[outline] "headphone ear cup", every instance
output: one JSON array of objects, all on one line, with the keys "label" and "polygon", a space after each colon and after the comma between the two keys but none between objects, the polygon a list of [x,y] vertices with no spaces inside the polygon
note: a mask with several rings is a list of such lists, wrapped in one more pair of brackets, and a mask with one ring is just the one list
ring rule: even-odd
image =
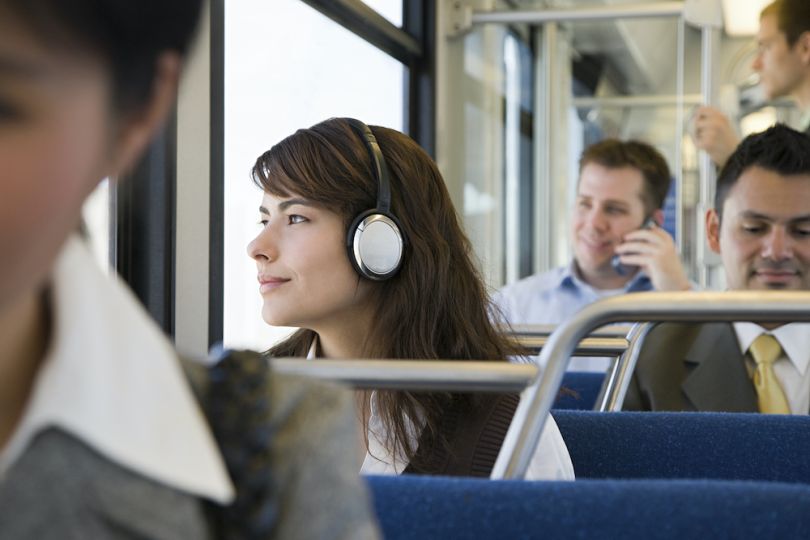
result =
[{"label": "headphone ear cup", "polygon": [[397,221],[391,216],[380,212],[375,209],[360,214],[353,222],[347,232],[347,249],[349,258],[356,271],[362,276],[370,280],[380,281],[388,279],[396,274],[400,268],[403,260],[404,246],[404,239]]}]

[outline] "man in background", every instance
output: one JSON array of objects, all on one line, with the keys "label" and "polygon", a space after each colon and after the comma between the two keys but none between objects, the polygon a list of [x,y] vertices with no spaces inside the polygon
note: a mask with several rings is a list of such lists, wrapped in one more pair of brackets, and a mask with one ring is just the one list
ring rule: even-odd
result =
[{"label": "man in background", "polygon": [[[580,159],[580,174],[570,233],[574,247],[574,258],[569,264],[543,273],[533,275],[503,288],[495,297],[495,302],[509,324],[557,324],[567,319],[586,305],[602,298],[619,294],[655,290],[687,290],[690,285],[671,236],[660,227],[663,221],[662,207],[671,182],[670,172],[664,157],[650,145],[642,142],[608,139],[587,147]],[[574,358],[569,368],[580,370],[604,370],[607,364],[606,359]]]},{"label": "man in background", "polygon": [[[790,96],[804,114],[800,130],[810,134],[810,3],[806,0],[776,0],[764,8],[760,16],[760,25],[757,37],[758,52],[751,67],[760,75],[760,83],[768,100]],[[723,113],[711,107],[700,107],[695,114],[693,134],[696,146],[707,152],[718,167],[723,165],[739,143],[739,139],[730,121]]]}]

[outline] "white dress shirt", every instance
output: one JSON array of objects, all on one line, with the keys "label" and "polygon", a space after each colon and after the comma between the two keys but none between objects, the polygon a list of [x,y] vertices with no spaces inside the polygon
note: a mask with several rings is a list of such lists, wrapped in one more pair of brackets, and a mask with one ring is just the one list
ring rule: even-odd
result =
[{"label": "white dress shirt", "polygon": [[184,492],[226,504],[234,498],[234,490],[215,442],[171,345],[141,307],[128,289],[115,279],[104,275],[81,240],[69,238],[57,262],[51,280],[52,333],[48,350],[37,375],[26,409],[10,440],[0,451],[0,478],[24,452],[37,433],[51,427],[61,428],[114,462],[146,477]]},{"label": "white dress shirt", "polygon": [[757,324],[749,322],[735,322],[734,327],[742,353],[745,354],[753,341],[763,333],[771,334],[781,345],[783,353],[773,364],[774,373],[784,392],[791,410],[792,414],[808,414],[810,410],[810,359],[810,326],[806,323],[792,323],[783,325],[773,330],[767,330]]},{"label": "white dress shirt", "polygon": [[[554,418],[550,415],[545,424],[541,437],[526,474],[526,480],[575,480],[574,469],[567,448]],[[376,412],[376,392],[372,392],[370,400],[370,411],[368,429],[368,449],[360,470],[361,474],[380,475],[390,475],[401,474],[409,463],[404,456],[395,456],[383,443],[386,433],[381,418]],[[412,445],[417,443],[419,432],[413,422],[407,421]],[[317,359],[317,337],[310,346],[307,359]]]}]

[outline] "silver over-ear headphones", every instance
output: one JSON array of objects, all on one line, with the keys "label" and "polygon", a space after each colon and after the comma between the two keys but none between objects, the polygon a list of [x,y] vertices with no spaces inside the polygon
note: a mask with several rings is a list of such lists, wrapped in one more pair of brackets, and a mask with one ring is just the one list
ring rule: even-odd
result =
[{"label": "silver over-ear headphones", "polygon": [[369,279],[379,281],[388,279],[395,275],[402,265],[405,246],[405,239],[397,220],[390,212],[391,198],[387,164],[375,137],[370,128],[360,120],[346,119],[354,130],[360,135],[370,155],[373,173],[377,181],[378,191],[376,207],[366,211],[357,216],[347,230],[346,244],[349,258],[357,272],[362,276]]}]

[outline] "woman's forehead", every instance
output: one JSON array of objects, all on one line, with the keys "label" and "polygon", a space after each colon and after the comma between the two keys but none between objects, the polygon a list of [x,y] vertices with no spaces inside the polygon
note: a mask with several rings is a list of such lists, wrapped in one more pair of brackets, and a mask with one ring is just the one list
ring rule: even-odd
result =
[{"label": "woman's forehead", "polygon": [[44,83],[75,78],[99,78],[106,75],[105,64],[98,58],[75,44],[71,46],[66,42],[50,42],[31,30],[29,26],[21,23],[19,18],[14,17],[6,18],[4,9],[0,8],[0,76],[5,80],[12,80],[35,83]]}]

